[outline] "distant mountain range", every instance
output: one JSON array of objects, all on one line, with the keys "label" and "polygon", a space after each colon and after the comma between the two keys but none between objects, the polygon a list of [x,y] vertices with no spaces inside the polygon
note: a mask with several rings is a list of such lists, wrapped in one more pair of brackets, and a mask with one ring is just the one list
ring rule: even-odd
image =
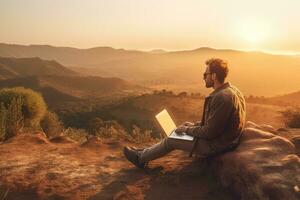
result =
[{"label": "distant mountain range", "polygon": [[29,76],[25,77],[2,80],[0,80],[0,88],[11,87],[21,87],[30,88],[41,93],[45,99],[48,105],[55,105],[62,104],[66,102],[74,102],[84,100],[91,100],[101,98],[112,98],[131,95],[135,94],[142,93],[149,89],[128,82],[124,80],[117,78],[88,77],[76,76],[48,76]]},{"label": "distant mountain range", "polygon": [[298,75],[300,71],[300,56],[275,55],[258,52],[249,52],[226,49],[214,49],[205,47],[192,50],[167,52],[162,50],[156,50],[147,52],[131,50],[117,49],[109,47],[99,47],[87,49],[81,49],[65,47],[57,47],[46,45],[31,45],[27,46],[21,45],[0,44],[0,56],[12,57],[38,57],[49,60],[55,60],[70,69],[79,73],[87,75],[98,75],[104,77],[117,77],[147,86],[160,85],[173,85],[180,86],[180,90],[193,91],[198,91],[206,94],[209,92],[204,86],[202,78],[202,74],[205,69],[205,60],[214,57],[219,57],[229,61],[230,71],[228,80],[241,89],[244,94],[251,95],[271,96],[290,93],[300,90],[300,79]]},{"label": "distant mountain range", "polygon": [[44,60],[36,57],[32,58],[22,58],[0,57],[0,88],[9,87],[24,87],[33,89],[33,90],[41,92],[48,104],[50,103],[70,101],[76,101],[81,99],[98,98],[113,96],[124,96],[148,91],[148,89],[119,78],[92,76],[82,76],[75,72],[67,68],[55,61]]},{"label": "distant mountain range", "polygon": [[43,59],[37,57],[29,58],[18,58],[4,57],[0,57],[0,80],[2,79],[13,78],[30,76],[49,75],[62,75],[67,76],[76,75],[77,73],[63,66],[57,62],[53,60],[41,60]]}]

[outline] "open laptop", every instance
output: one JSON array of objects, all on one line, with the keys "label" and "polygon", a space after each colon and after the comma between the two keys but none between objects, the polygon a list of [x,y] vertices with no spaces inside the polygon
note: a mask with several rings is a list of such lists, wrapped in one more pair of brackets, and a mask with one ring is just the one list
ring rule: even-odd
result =
[{"label": "open laptop", "polygon": [[185,140],[192,141],[193,141],[194,137],[186,134],[187,133],[183,133],[182,135],[177,134],[175,131],[176,130],[176,126],[174,122],[169,114],[165,108],[164,110],[163,110],[155,116],[167,136],[168,137],[172,138]]}]

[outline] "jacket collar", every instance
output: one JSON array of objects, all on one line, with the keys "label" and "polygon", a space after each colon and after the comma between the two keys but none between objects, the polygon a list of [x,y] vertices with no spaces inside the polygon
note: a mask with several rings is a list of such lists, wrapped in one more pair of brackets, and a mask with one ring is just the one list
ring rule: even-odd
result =
[{"label": "jacket collar", "polygon": [[223,84],[223,85],[216,89],[211,93],[210,93],[208,97],[212,97],[213,96],[220,91],[231,86],[230,82],[227,82]]}]

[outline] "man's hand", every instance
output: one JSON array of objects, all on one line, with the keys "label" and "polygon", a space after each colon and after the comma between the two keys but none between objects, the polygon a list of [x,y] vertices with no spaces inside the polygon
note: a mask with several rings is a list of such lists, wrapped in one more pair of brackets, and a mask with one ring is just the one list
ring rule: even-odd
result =
[{"label": "man's hand", "polygon": [[194,126],[194,123],[186,121],[186,122],[183,123],[183,126],[188,126],[186,127],[193,126]]},{"label": "man's hand", "polygon": [[182,135],[185,131],[186,133],[186,131],[188,127],[186,126],[180,125],[180,127],[179,125],[175,131],[178,135]]}]

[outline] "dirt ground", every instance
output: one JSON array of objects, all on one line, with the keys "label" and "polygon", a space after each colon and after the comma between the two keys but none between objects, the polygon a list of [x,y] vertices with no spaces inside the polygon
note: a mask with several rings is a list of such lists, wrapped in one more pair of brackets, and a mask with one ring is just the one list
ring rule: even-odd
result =
[{"label": "dirt ground", "polygon": [[137,169],[126,160],[121,152],[124,145],[134,145],[123,142],[104,142],[94,138],[81,145],[67,138],[62,137],[50,141],[41,133],[25,134],[17,136],[0,145],[0,199],[18,199],[22,200],[33,199],[128,199],[212,199],[235,199],[232,193],[223,189],[203,162],[188,157],[188,153],[177,151],[172,152],[167,156],[150,163],[149,168],[145,170]]}]

